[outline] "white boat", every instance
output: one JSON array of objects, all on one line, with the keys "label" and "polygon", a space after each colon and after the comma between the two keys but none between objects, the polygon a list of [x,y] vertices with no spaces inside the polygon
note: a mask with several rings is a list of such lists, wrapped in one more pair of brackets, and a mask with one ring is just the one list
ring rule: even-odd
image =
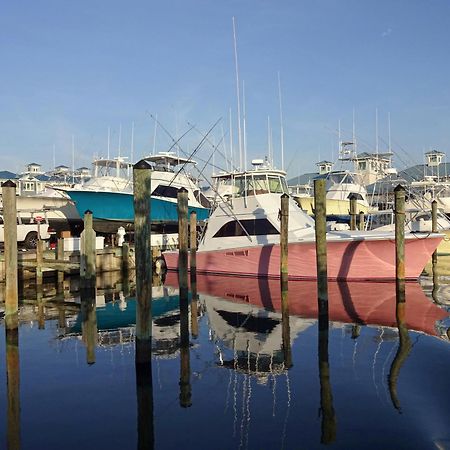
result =
[{"label": "white boat", "polygon": [[[233,187],[233,196],[227,201],[220,202],[208,219],[206,230],[199,244],[197,255],[197,271],[203,273],[233,274],[243,276],[279,277],[280,269],[280,224],[279,215],[281,194],[288,192],[284,171],[274,169],[263,164],[262,160],[255,160],[253,170],[217,176],[217,181],[231,183]],[[327,233],[328,267],[328,278],[333,279],[357,280],[374,279],[395,279],[395,241],[393,232],[335,231]],[[290,198],[289,205],[289,228],[288,232],[289,250],[289,279],[312,279],[317,278],[314,221]],[[442,239],[443,235],[430,233],[426,238],[418,239],[414,234],[406,234],[405,241],[406,279],[417,279],[423,268]],[[178,252],[165,252],[164,257],[168,268],[174,270],[178,269]]]},{"label": "white boat", "polygon": [[[132,165],[123,158],[115,158],[111,159],[98,159],[94,161],[94,177],[82,185],[76,186],[65,190],[74,202],[80,215],[83,216],[87,209],[93,213],[94,226],[98,231],[107,230],[116,231],[119,225],[133,223],[134,219]],[[145,157],[152,167],[151,182],[151,220],[153,225],[159,224],[164,225],[177,223],[177,193],[180,188],[184,188],[188,191],[189,203],[189,212],[196,211],[198,220],[205,220],[209,214],[208,202],[204,200],[198,186],[185,170],[178,170],[178,166],[184,166],[195,164],[193,160],[176,156],[174,152],[161,152],[157,154]]]}]

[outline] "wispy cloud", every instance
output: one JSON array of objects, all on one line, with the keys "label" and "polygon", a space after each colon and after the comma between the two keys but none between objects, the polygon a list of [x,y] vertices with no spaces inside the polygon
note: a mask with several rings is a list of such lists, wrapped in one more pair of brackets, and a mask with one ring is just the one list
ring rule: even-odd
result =
[{"label": "wispy cloud", "polygon": [[383,38],[387,37],[392,34],[392,30],[393,29],[389,28],[387,29],[381,33],[381,37]]}]

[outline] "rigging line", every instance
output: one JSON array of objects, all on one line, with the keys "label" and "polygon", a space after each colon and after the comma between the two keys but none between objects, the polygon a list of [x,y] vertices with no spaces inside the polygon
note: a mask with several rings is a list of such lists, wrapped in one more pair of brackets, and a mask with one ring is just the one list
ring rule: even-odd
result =
[{"label": "rigging line", "polygon": [[[188,158],[188,160],[191,160],[194,156],[196,152],[200,149],[206,140],[208,135],[209,135],[222,119],[223,118],[219,118],[208,131],[205,136],[204,136],[200,142],[191,153]],[[189,161],[186,161],[177,172],[174,176],[170,182],[168,186],[172,186],[171,185],[176,178],[184,168],[188,162]]]},{"label": "rigging line", "polygon": [[[224,134],[223,129],[222,132],[222,137],[218,144],[214,145],[210,140],[211,139],[207,139],[207,141],[219,154],[221,156],[224,158],[227,163],[228,161],[227,155],[223,153],[219,150],[219,146],[222,141],[225,142],[225,137],[229,134],[228,132]],[[196,132],[197,131],[201,136],[204,136],[204,133],[195,126],[188,122],[188,125],[192,125],[192,126]],[[232,170],[237,170],[237,166],[233,166],[232,162],[231,160],[231,164]],[[212,165],[212,167],[218,169],[218,170],[222,170],[221,168],[215,165]],[[208,162],[210,159],[209,157]],[[204,162],[206,161],[201,161]]]},{"label": "rigging line", "polygon": [[[184,157],[188,157],[188,153],[187,152],[183,150],[179,143],[182,137],[184,137],[192,128],[182,135],[180,138],[176,139],[172,136],[170,132],[162,125],[160,121],[158,121],[149,111],[145,111],[152,119],[157,121],[158,124],[161,128],[166,134],[173,143],[172,146],[169,148],[169,152],[174,146],[178,146],[177,147]],[[205,160],[204,159],[197,156],[197,159],[201,162],[205,162]],[[222,167],[218,166],[215,167],[219,170],[224,170]]]}]

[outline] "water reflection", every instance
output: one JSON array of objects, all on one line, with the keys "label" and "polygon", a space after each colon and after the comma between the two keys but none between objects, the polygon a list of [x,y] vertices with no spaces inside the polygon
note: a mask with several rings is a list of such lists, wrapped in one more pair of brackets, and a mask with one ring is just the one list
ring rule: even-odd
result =
[{"label": "water reflection", "polygon": [[[104,370],[109,381],[111,368],[102,354],[105,349],[128,348],[130,358],[122,354],[124,366],[131,365],[136,391],[131,403],[120,405],[133,423],[138,448],[154,448],[157,429],[158,448],[176,444],[160,430],[167,430],[167,416],[191,423],[187,415],[209,421],[207,425],[224,433],[223,447],[261,448],[258,435],[268,441],[267,448],[294,448],[301,433],[307,447],[335,443],[342,446],[351,434],[347,424],[353,421],[362,429],[370,430],[370,417],[393,409],[411,414],[409,390],[402,383],[408,374],[410,384],[412,359],[405,363],[411,353],[420,355],[418,346],[413,348],[410,333],[416,332],[436,337],[445,336],[436,325],[448,321],[448,311],[429,301],[417,283],[407,283],[399,296],[394,283],[328,283],[328,303],[317,303],[315,282],[291,282],[284,284],[276,280],[241,279],[231,277],[198,275],[191,283],[190,293],[179,290],[177,276],[169,273],[164,283],[159,279],[153,279],[152,298],[153,324],[152,363],[134,366],[133,347],[135,332],[136,301],[124,295],[123,286],[133,295],[133,284],[111,279],[106,286],[75,296],[76,280],[68,281],[59,295],[55,288],[45,286],[38,299],[34,291],[21,304],[20,320],[24,323],[37,322],[36,333],[53,333],[56,341],[83,342],[86,348],[86,364],[96,363],[89,373]],[[20,423],[18,347],[7,343],[8,442],[20,444]],[[359,397],[350,408],[343,400],[348,395],[361,396],[369,417],[351,413],[360,407]],[[386,398],[375,379],[375,368],[379,369]],[[345,349],[355,349],[351,359],[343,357]],[[213,404],[216,417],[205,412],[209,403]],[[66,373],[68,390],[72,378]],[[442,418],[449,417],[442,407]],[[54,325],[45,324],[45,320],[52,320]],[[320,418],[316,413],[320,405]]]}]

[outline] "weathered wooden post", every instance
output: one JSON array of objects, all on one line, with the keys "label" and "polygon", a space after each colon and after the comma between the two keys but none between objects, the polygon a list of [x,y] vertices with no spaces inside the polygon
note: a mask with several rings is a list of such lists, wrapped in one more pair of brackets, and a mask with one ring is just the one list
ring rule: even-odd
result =
[{"label": "weathered wooden post", "polygon": [[130,247],[128,242],[123,242],[122,247],[122,256],[121,267],[122,277],[124,278],[128,278],[129,276],[129,251]]},{"label": "weathered wooden post", "polygon": [[185,289],[187,290],[188,286],[187,280],[188,276],[188,191],[184,188],[180,188],[177,197],[178,221],[178,236],[179,246],[178,269],[178,274],[180,290]]},{"label": "weathered wooden post", "polygon": [[[62,262],[64,259],[64,239],[62,238],[58,238],[57,243],[56,254],[56,258],[57,260]],[[64,279],[64,271],[62,270],[58,270],[57,275],[57,291],[60,292],[62,291]]]},{"label": "weathered wooden post", "polygon": [[91,211],[87,210],[84,215],[84,229],[81,235],[80,250],[81,248],[80,257],[80,282],[81,288],[90,289],[96,287],[96,234],[93,228],[93,217]]},{"label": "weathered wooden post", "polygon": [[19,450],[21,446],[20,443],[20,370],[19,347],[19,337],[17,326],[15,329],[7,328],[5,333],[6,341],[6,372],[7,394],[7,448],[10,450]]},{"label": "weathered wooden post", "polygon": [[134,191],[134,213],[136,284],[137,307],[136,314],[136,364],[151,363],[152,318],[151,306],[152,294],[152,270],[151,247],[151,225],[150,218],[151,208],[150,204],[151,186],[151,167],[144,159],[135,164],[133,169]]},{"label": "weathered wooden post", "polygon": [[16,186],[10,179],[2,184],[3,220],[4,218],[4,244],[5,266],[5,321],[6,329],[17,329],[18,325],[18,262],[17,239],[17,215],[16,192]]},{"label": "weathered wooden post", "polygon": [[[437,209],[437,201],[433,199],[432,204],[432,233],[437,233],[438,231]],[[434,269],[434,266],[437,262],[437,248],[433,253],[432,257],[432,261],[433,267]]]},{"label": "weathered wooden post", "polygon": [[364,231],[365,227],[365,221],[364,223],[365,215],[363,211],[360,211],[359,216],[359,229],[360,231]]},{"label": "weathered wooden post", "polygon": [[350,230],[355,230],[357,229],[356,225],[357,207],[357,196],[353,193],[351,193],[349,197],[350,205],[350,211],[349,209],[350,217]]},{"label": "weathered wooden post", "polygon": [[196,338],[198,335],[198,307],[197,296],[196,273],[196,262],[197,240],[197,214],[194,210],[190,215],[190,271],[191,293],[191,331],[192,337]]},{"label": "weathered wooden post", "polygon": [[316,179],[314,182],[315,210],[315,227],[316,249],[317,276],[318,282],[318,295],[319,301],[328,302],[327,268],[327,256],[326,233],[326,200],[325,179]]},{"label": "weathered wooden post", "polygon": [[282,277],[288,274],[288,231],[289,209],[289,195],[285,193],[281,196],[280,223],[280,276]]},{"label": "weathered wooden post", "polygon": [[178,192],[177,200],[178,212],[179,257],[178,260],[178,271],[180,304],[180,392],[179,396],[180,406],[185,407],[191,406],[190,366],[189,343],[189,313],[188,290],[188,193],[185,188],[181,188]]},{"label": "weathered wooden post", "polygon": [[403,281],[405,280],[405,247],[404,249],[405,241],[405,188],[400,184],[394,189],[395,197],[395,234],[396,256],[396,280]]},{"label": "weathered wooden post", "polygon": [[42,287],[43,281],[43,251],[44,253],[43,245],[44,243],[42,239],[40,239],[40,235],[39,234],[36,249],[36,284],[37,288]]}]

